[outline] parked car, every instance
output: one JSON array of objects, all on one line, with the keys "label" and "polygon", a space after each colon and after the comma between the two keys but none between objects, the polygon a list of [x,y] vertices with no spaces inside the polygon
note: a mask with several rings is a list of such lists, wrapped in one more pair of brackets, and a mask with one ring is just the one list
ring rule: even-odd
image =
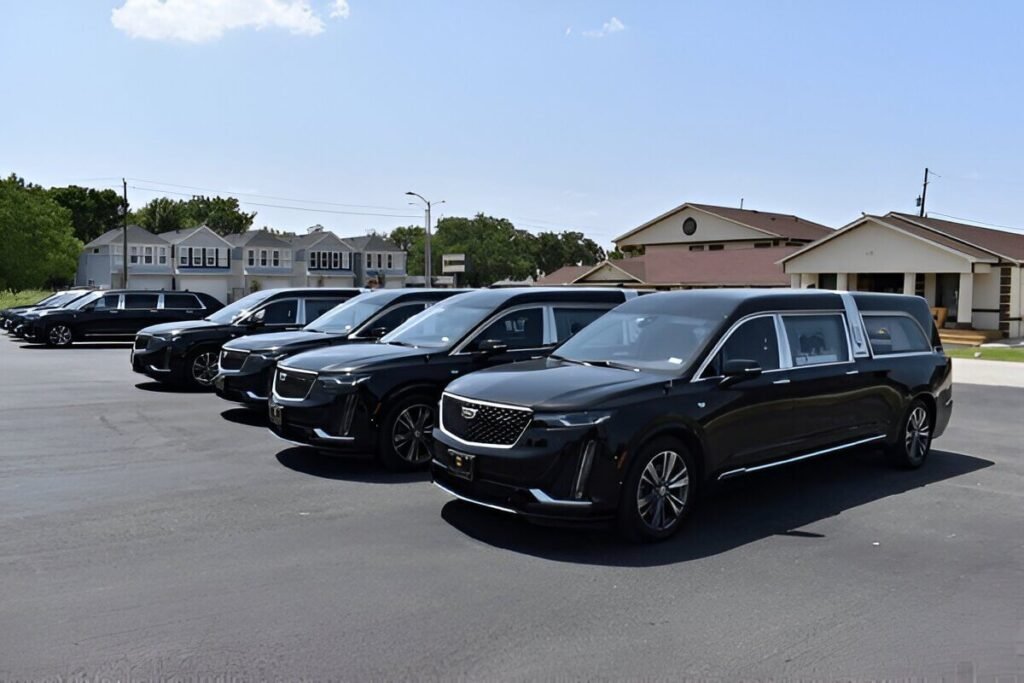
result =
[{"label": "parked car", "polygon": [[150,290],[108,290],[91,292],[62,308],[45,309],[25,314],[22,336],[29,342],[46,344],[52,346],[69,346],[75,341],[97,341],[101,340],[130,341],[139,329],[158,322],[192,319],[222,308],[223,304],[211,296],[197,292],[169,292]]},{"label": "parked car", "polygon": [[300,329],[307,320],[312,320],[363,291],[355,288],[279,288],[259,291],[248,295],[203,318],[155,325],[141,329],[136,336],[131,358],[132,369],[157,381],[199,388],[211,388],[218,369],[218,358],[222,344],[240,336]]},{"label": "parked car", "polygon": [[24,314],[35,311],[62,307],[84,296],[94,290],[88,289],[75,289],[58,291],[31,305],[12,307],[0,310],[0,328],[11,332],[24,321]]},{"label": "parked car", "polygon": [[442,399],[432,465],[433,481],[448,493],[469,502],[539,520],[615,520],[625,536],[644,540],[664,539],[678,530],[704,484],[860,446],[882,446],[897,465],[913,469],[925,463],[933,439],[944,433],[952,410],[951,362],[943,352],[926,300],[912,296],[797,290],[706,290],[655,294],[627,302],[580,332],[546,359],[473,373],[450,383]]},{"label": "parked car", "polygon": [[557,288],[517,288],[472,291],[444,300],[413,317],[374,344],[355,344],[319,349],[299,354],[277,363],[269,405],[271,428],[281,438],[296,443],[344,453],[376,453],[384,465],[394,470],[425,466],[430,458],[430,444],[438,399],[446,384],[460,375],[491,366],[546,355],[555,345],[636,293],[628,290]]},{"label": "parked car", "polygon": [[224,344],[219,357],[219,372],[213,381],[217,394],[227,400],[263,407],[268,399],[275,363],[294,354],[317,348],[342,344],[375,341],[427,307],[466,290],[442,289],[380,289],[361,294],[334,308],[297,331],[244,336]]}]

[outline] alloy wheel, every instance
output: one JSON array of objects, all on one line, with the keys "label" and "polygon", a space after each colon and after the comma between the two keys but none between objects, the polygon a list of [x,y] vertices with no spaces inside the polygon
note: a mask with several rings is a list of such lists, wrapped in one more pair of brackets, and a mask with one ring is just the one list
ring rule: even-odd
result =
[{"label": "alloy wheel", "polygon": [[926,457],[930,442],[930,421],[927,409],[921,405],[917,405],[912,410],[907,419],[904,444],[907,457],[912,463],[919,463]]},{"label": "alloy wheel", "polygon": [[207,351],[198,354],[194,359],[191,368],[192,376],[196,383],[204,387],[210,386],[218,371],[218,359],[216,353]]},{"label": "alloy wheel", "polygon": [[70,344],[72,340],[72,334],[70,329],[67,325],[59,324],[54,326],[49,330],[48,339],[51,344],[58,346],[62,346]]},{"label": "alloy wheel", "polygon": [[401,412],[395,421],[392,436],[392,443],[395,453],[405,461],[411,464],[422,464],[430,458],[430,451],[432,432],[434,425],[434,411],[429,405],[421,404],[414,404]]},{"label": "alloy wheel", "polygon": [[685,460],[674,451],[666,450],[654,455],[644,468],[637,487],[637,509],[643,522],[651,529],[657,531],[665,531],[676,524],[684,512],[689,492],[689,472]]}]

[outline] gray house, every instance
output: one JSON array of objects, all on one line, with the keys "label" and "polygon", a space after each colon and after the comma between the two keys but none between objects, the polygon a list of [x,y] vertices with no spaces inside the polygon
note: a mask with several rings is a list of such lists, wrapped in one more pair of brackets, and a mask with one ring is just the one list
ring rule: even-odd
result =
[{"label": "gray house", "polygon": [[[173,289],[173,268],[171,262],[172,245],[161,236],[155,235],[136,225],[130,225],[128,229],[128,272],[130,285],[147,289]],[[107,232],[86,244],[79,258],[75,281],[77,286],[92,286],[102,288],[115,288],[123,286],[123,230],[117,229]]]},{"label": "gray house", "polygon": [[356,282],[362,287],[403,288],[406,283],[406,252],[392,242],[377,235],[362,236],[342,238],[352,247],[354,252],[360,254],[355,265]]}]

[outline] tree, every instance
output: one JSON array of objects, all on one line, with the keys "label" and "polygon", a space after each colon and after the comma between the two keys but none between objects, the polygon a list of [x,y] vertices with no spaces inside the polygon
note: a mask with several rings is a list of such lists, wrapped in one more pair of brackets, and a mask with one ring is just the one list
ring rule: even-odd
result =
[{"label": "tree", "polygon": [[481,213],[472,218],[448,217],[439,221],[432,242],[432,270],[436,273],[441,273],[441,255],[448,253],[465,253],[467,260],[467,271],[460,281],[471,287],[487,286],[504,279],[524,279],[536,274],[534,237],[516,229],[510,220],[488,216]]},{"label": "tree", "polygon": [[576,231],[564,231],[560,233],[550,232],[539,232],[535,238],[535,260],[537,269],[540,273],[549,274],[564,266],[571,265],[593,265],[605,259],[605,252],[597,243]]},{"label": "tree", "polygon": [[251,226],[257,213],[241,212],[238,200],[234,198],[196,196],[186,200],[174,200],[164,197],[153,199],[130,216],[130,220],[151,232],[160,233],[197,227],[204,224],[218,234],[223,235],[245,233]]},{"label": "tree", "polygon": [[189,227],[194,227],[191,223],[187,214],[184,202],[163,197],[158,197],[149,202],[136,211],[132,212],[129,217],[129,221],[153,233],[161,233],[179,230]]},{"label": "tree", "polygon": [[404,226],[393,229],[389,234],[383,236],[407,252],[407,262],[406,269],[408,274],[422,276],[424,272],[424,255],[425,229],[421,226]]},{"label": "tree", "polygon": [[82,244],[74,235],[71,212],[56,202],[39,186],[28,184],[13,174],[0,182],[0,245],[0,289],[16,292],[25,289],[42,287],[49,284],[66,283],[73,278]]},{"label": "tree", "polygon": [[607,260],[621,260],[625,258],[625,254],[617,248],[607,253]]},{"label": "tree", "polygon": [[48,190],[50,197],[70,212],[75,235],[81,241],[88,242],[110,230],[120,228],[123,223],[124,200],[116,191],[109,189],[100,190],[71,185],[66,187],[53,187]]}]

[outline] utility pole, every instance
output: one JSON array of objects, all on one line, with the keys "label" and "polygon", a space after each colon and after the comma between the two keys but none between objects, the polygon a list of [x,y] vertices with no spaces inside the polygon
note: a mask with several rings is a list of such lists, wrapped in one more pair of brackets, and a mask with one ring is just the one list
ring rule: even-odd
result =
[{"label": "utility pole", "polygon": [[126,179],[123,178],[123,235],[123,253],[122,257],[123,275],[123,281],[122,285],[126,290],[128,287],[128,207],[127,186]]},{"label": "utility pole", "polygon": [[923,186],[921,195],[917,199],[917,203],[919,207],[919,216],[924,218],[925,212],[925,207],[927,188],[929,181],[929,169],[925,168]]},{"label": "utility pole", "polygon": [[[416,197],[422,201],[425,206],[425,233],[424,256],[424,265],[425,287],[432,287],[432,267],[431,244],[431,208],[433,203],[417,193],[409,191],[404,194]],[[446,201],[443,200],[435,204],[442,204]]]}]

